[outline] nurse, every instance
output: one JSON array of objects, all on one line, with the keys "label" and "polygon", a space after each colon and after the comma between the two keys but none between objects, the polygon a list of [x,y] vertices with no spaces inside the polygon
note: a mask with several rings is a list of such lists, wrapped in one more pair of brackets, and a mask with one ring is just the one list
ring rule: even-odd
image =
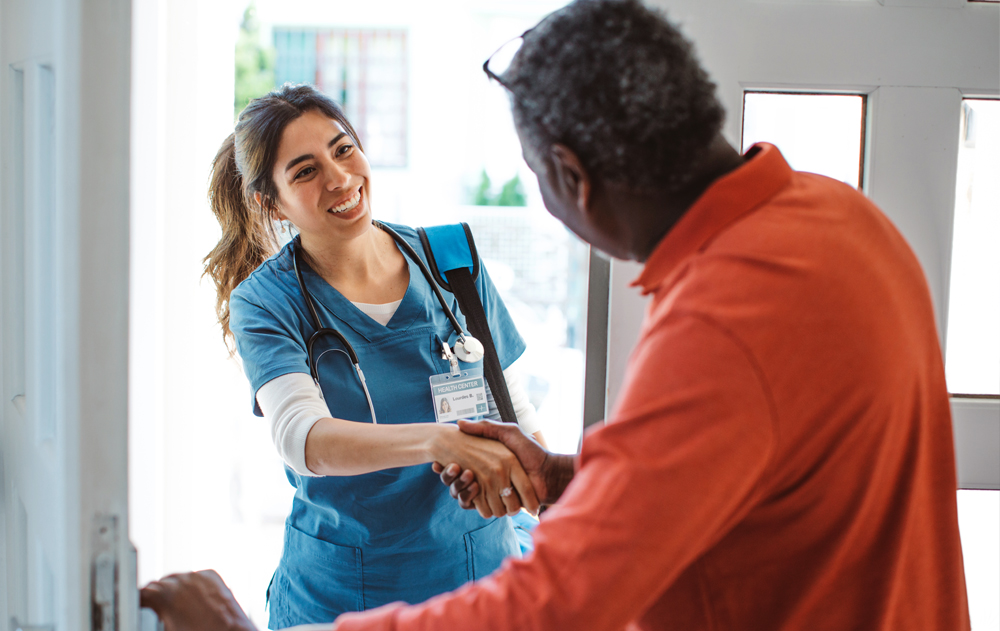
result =
[{"label": "nurse", "polygon": [[[436,423],[429,377],[450,373],[450,363],[443,345],[454,346],[457,334],[419,267],[403,253],[387,230],[373,221],[371,171],[354,130],[337,104],[310,86],[286,86],[249,104],[214,160],[209,198],[224,234],[206,260],[206,271],[216,283],[218,316],[227,341],[232,338],[251,385],[253,410],[269,419],[274,440],[296,492],[286,524],[283,555],[268,591],[271,629],[333,621],[340,613],[367,609],[394,601],[418,602],[489,574],[520,548],[509,516],[523,507],[534,512],[539,503],[519,461],[501,443],[463,434],[452,424]],[[484,268],[476,281],[521,430],[536,433],[534,410],[508,368],[525,347]],[[463,511],[442,486],[430,463],[454,463],[473,472],[483,491],[477,512]],[[320,338],[313,349],[318,385],[311,376],[306,342],[316,329],[294,271],[296,259],[321,327],[336,329],[353,348],[366,379],[371,405],[349,358],[347,347],[332,334]],[[279,250],[274,225],[278,221],[292,224],[299,234]],[[399,225],[389,227],[420,253],[420,240],[413,229]],[[444,294],[463,328],[466,321],[451,293]],[[411,195],[432,200],[436,193],[431,183]]]}]

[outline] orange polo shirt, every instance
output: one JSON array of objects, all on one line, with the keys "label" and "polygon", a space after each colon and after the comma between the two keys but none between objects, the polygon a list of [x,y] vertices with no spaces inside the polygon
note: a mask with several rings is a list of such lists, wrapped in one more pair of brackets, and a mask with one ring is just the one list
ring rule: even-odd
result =
[{"label": "orange polo shirt", "polygon": [[714,183],[657,246],[636,283],[653,296],[616,405],[605,426],[587,434],[572,483],[535,531],[535,551],[522,560],[509,560],[491,577],[413,607],[392,606],[341,618],[337,630],[632,630],[965,630],[969,623],[956,508],[956,473],[948,397],[930,297],[917,259],[889,220],[859,192],[826,177],[792,171],[775,147],[758,144],[741,167]]}]

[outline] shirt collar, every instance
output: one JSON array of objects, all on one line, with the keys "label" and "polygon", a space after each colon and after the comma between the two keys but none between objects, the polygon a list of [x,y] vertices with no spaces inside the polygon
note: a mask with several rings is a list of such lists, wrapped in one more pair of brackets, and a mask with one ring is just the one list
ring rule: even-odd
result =
[{"label": "shirt collar", "polygon": [[699,250],[731,224],[776,194],[791,178],[792,170],[776,147],[766,143],[758,143],[746,151],[744,164],[716,181],[702,194],[660,242],[647,260],[641,274],[631,285],[642,287],[643,295],[655,291],[685,259]]}]

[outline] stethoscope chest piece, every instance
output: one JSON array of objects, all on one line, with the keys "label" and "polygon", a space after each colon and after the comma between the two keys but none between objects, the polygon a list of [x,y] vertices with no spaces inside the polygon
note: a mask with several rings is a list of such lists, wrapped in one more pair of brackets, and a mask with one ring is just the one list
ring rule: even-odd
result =
[{"label": "stethoscope chest piece", "polygon": [[[435,295],[458,337],[453,353],[445,343],[438,338],[442,346],[442,358],[449,360],[452,375],[459,375],[458,360],[468,363],[475,363],[483,359],[485,352],[483,344],[475,338],[466,334],[443,296],[427,266],[409,243],[393,230],[384,224],[376,224],[383,230],[390,235],[405,255],[418,266]],[[344,346],[343,352],[349,357],[356,370],[362,388],[367,399],[373,423],[377,423],[373,403],[356,353],[347,338],[335,329],[322,327],[311,295],[306,286],[299,267],[301,243],[297,240],[293,245],[292,257],[295,276],[315,330],[307,342],[307,352],[310,370],[313,379],[319,386],[318,357],[314,357],[314,346],[317,340],[327,335],[334,335]]]},{"label": "stethoscope chest piece", "polygon": [[482,343],[477,339],[471,336],[465,335],[456,340],[454,348],[454,352],[458,359],[467,363],[473,363],[481,361],[485,354],[485,349]]}]

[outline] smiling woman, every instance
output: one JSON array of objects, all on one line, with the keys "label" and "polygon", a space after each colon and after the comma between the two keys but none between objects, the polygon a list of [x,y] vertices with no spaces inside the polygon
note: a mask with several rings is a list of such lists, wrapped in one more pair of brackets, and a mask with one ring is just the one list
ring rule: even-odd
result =
[{"label": "smiling woman", "polygon": [[357,140],[346,132],[346,124],[312,109],[290,123],[285,129],[272,172],[277,191],[276,199],[265,200],[260,192],[253,193],[258,206],[267,203],[275,219],[289,222],[297,228],[304,258],[312,269],[352,301],[374,304],[382,304],[401,299],[407,287],[408,271],[403,257],[386,234],[371,229],[370,189],[371,169]]},{"label": "smiling woman", "polygon": [[[539,508],[533,489],[518,460],[499,443],[461,433],[455,425],[435,423],[435,407],[428,388],[429,377],[450,371],[448,357],[456,334],[443,300],[439,302],[414,253],[405,257],[399,248],[420,250],[417,231],[401,225],[381,229],[373,220],[370,167],[354,130],[336,103],[310,86],[286,86],[250,103],[214,161],[210,200],[224,235],[206,259],[206,270],[216,283],[218,315],[226,340],[233,340],[252,388],[252,409],[269,420],[273,439],[296,493],[286,525],[282,558],[268,591],[271,628],[332,621],[341,612],[362,610],[397,600],[420,601],[492,572],[505,557],[520,552],[508,514]],[[485,269],[476,280],[520,426],[532,434],[535,412],[508,368],[525,347]],[[461,510],[429,466],[431,462],[454,463],[473,471],[484,492],[475,512]],[[275,221],[289,222],[299,234],[279,250],[274,228]],[[339,333],[319,339],[317,333],[334,329]],[[366,377],[352,368],[364,365]]]}]

